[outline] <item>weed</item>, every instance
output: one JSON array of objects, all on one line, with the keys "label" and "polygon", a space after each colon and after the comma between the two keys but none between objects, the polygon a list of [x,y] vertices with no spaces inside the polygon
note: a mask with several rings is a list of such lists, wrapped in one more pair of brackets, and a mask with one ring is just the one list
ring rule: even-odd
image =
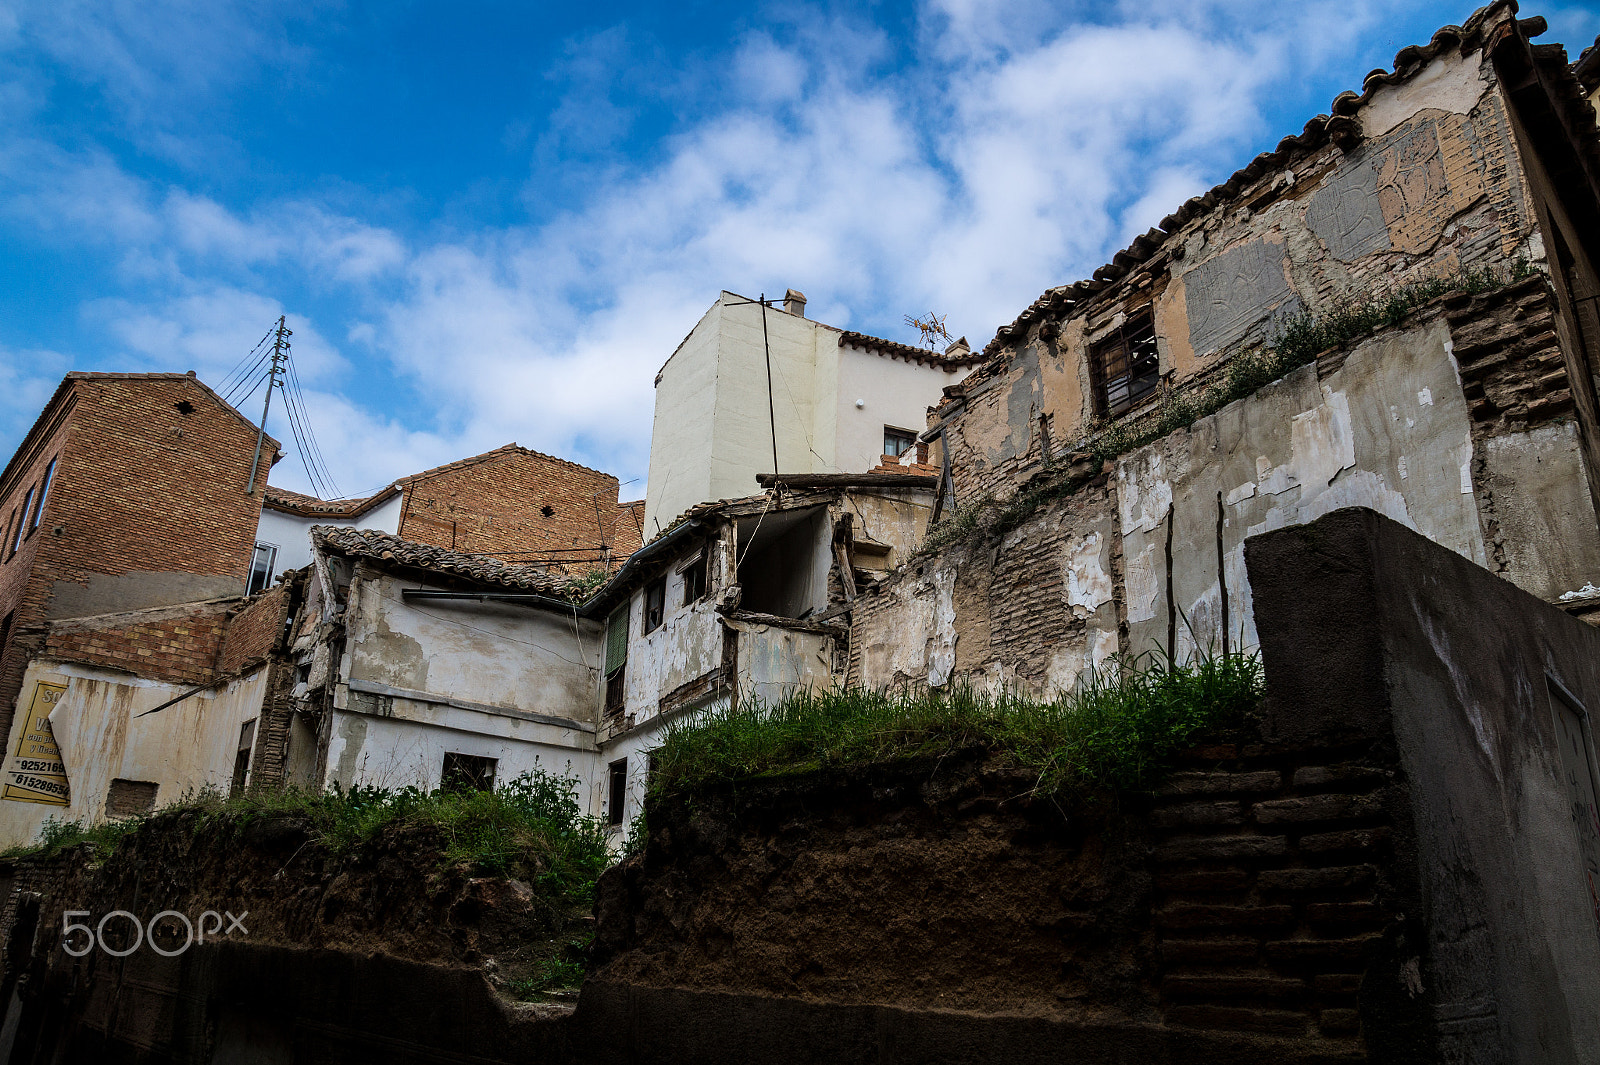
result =
[{"label": "weed", "polygon": [[1171,394],[1160,409],[1140,418],[1114,424],[1090,440],[1084,449],[1105,463],[1194,423],[1308,363],[1326,350],[1347,346],[1382,329],[1396,326],[1421,306],[1448,294],[1476,295],[1530,277],[1536,270],[1526,258],[1517,258],[1507,267],[1504,275],[1490,268],[1468,269],[1402,286],[1392,292],[1342,300],[1320,317],[1305,312],[1284,320],[1275,339],[1268,346],[1239,352],[1229,360],[1223,380],[1204,388]]},{"label": "weed", "polygon": [[1037,775],[1036,790],[1050,794],[1072,789],[1135,789],[1149,786],[1170,763],[1173,756],[1205,732],[1237,726],[1259,704],[1264,681],[1257,655],[1204,653],[1182,666],[1163,656],[1149,653],[1115,660],[1085,676],[1077,689],[1045,702],[1008,691],[992,696],[968,686],[915,693],[891,693],[852,689],[831,693],[802,692],[771,706],[742,704],[670,725],[658,750],[653,793],[688,793],[714,782],[941,754],[973,746],[990,748]]}]

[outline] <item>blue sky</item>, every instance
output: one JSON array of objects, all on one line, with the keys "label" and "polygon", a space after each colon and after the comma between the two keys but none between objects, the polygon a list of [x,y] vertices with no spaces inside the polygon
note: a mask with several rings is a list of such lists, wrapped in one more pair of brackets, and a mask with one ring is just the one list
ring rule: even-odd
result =
[{"label": "blue sky", "polygon": [[[216,385],[282,313],[288,316],[309,419],[339,490],[360,495],[400,475],[514,441],[635,479],[623,496],[642,496],[656,370],[722,287],[750,294],[805,290],[814,319],[908,341],[902,315],[934,309],[979,346],[1045,288],[1084,277],[1128,240],[1325,109],[1335,94],[1472,9],[1456,3],[1356,0],[1095,3],[629,4],[171,2],[167,0],[0,0],[0,451],[10,454],[65,370],[190,370]],[[1574,53],[1600,33],[1595,3],[1523,7]],[[294,454],[273,471],[274,484],[312,489]],[[270,431],[289,442],[289,426],[276,414]]]}]

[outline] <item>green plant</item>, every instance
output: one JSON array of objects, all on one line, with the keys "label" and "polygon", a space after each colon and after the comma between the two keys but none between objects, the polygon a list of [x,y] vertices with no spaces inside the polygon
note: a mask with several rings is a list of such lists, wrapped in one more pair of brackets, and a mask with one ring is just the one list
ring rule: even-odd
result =
[{"label": "green plant", "polygon": [[1071,789],[1132,789],[1147,786],[1169,765],[1172,757],[1203,733],[1237,726],[1258,703],[1264,688],[1261,667],[1256,655],[1205,653],[1182,665],[1156,654],[1117,659],[1084,677],[1076,689],[1051,700],[1033,700],[1011,690],[992,695],[962,684],[945,691],[894,693],[851,689],[830,693],[802,692],[775,704],[724,709],[669,725],[657,754],[652,793],[692,792],[717,782],[942,754],[969,747],[986,747],[1037,774],[1036,790],[1053,793]]},{"label": "green plant", "polygon": [[1450,294],[1476,295],[1531,276],[1537,269],[1525,258],[1518,257],[1507,266],[1503,275],[1491,267],[1464,269],[1448,275],[1407,284],[1392,291],[1345,298],[1323,315],[1297,314],[1282,322],[1275,338],[1266,347],[1244,350],[1232,356],[1221,381],[1201,388],[1171,394],[1154,414],[1110,425],[1087,443],[1085,450],[1105,463],[1192,424],[1308,363],[1327,350],[1348,345],[1377,331],[1397,325],[1423,305]]}]

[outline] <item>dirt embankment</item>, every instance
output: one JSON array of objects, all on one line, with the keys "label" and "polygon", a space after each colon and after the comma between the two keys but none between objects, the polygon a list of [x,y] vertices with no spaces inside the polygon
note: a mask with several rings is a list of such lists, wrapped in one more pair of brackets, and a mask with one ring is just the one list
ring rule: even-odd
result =
[{"label": "dirt embankment", "polygon": [[1126,817],[1108,801],[1069,809],[1030,794],[1032,779],[973,753],[944,760],[754,784],[695,799],[653,805],[648,852],[602,879],[596,978],[613,982],[799,998],[1076,1019],[1157,1019],[1147,835],[1139,818]]}]

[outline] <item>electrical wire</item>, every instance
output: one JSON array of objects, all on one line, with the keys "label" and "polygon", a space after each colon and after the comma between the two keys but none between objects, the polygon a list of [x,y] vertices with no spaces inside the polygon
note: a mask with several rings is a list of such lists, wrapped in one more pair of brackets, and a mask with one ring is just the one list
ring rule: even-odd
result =
[{"label": "electrical wire", "polygon": [[267,340],[274,331],[270,328],[263,337],[224,377],[222,386],[217,391],[225,393],[231,386],[230,382],[234,383],[235,375],[239,374],[241,368],[250,363],[252,359],[261,351]]},{"label": "electrical wire", "polygon": [[230,402],[235,402],[234,398],[246,384],[257,380],[270,355],[270,351],[261,354],[245,375],[232,383],[224,393],[224,400]]},{"label": "electrical wire", "polygon": [[297,369],[291,357],[288,363],[288,375],[299,411],[301,420],[314,462],[320,470],[324,482],[331,490],[335,498],[340,497],[340,491],[332,476],[314,433],[311,423]]}]

